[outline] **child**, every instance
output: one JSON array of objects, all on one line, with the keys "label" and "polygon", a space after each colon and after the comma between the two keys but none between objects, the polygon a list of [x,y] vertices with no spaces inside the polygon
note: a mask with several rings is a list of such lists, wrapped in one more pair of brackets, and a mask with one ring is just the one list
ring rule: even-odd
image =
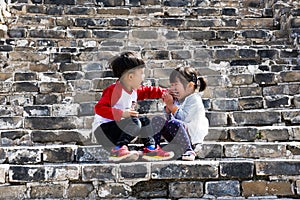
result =
[{"label": "child", "polygon": [[149,119],[145,117],[139,117],[139,113],[133,109],[137,100],[160,98],[166,90],[159,87],[145,86],[140,86],[145,76],[144,72],[145,64],[142,60],[138,58],[131,52],[124,52],[121,55],[114,57],[110,64],[114,74],[118,79],[115,83],[109,86],[104,90],[101,98],[95,106],[95,116],[93,126],[95,137],[104,147],[111,147],[115,146],[111,151],[110,161],[114,161],[118,162],[123,161],[136,161],[139,157],[139,153],[136,151],[131,151],[127,148],[129,143],[138,136],[140,136],[144,144],[143,153],[143,159],[150,160],[166,160],[172,158],[175,154],[172,152],[166,152],[161,149],[160,146],[156,145],[153,136],[153,130]]},{"label": "child", "polygon": [[169,92],[164,93],[162,97],[166,105],[165,110],[169,116],[168,121],[160,117],[154,117],[152,121],[154,130],[157,133],[154,137],[157,144],[160,144],[161,135],[169,142],[173,141],[179,148],[180,153],[184,153],[182,156],[182,160],[187,160],[191,161],[195,160],[196,154],[193,149],[195,145],[203,142],[204,138],[207,134],[209,125],[208,120],[205,115],[205,111],[202,99],[198,93],[196,93],[196,89],[199,89],[199,92],[203,91],[206,87],[206,83],[202,77],[198,77],[197,71],[191,67],[178,67],[170,75],[170,80],[171,86]]}]

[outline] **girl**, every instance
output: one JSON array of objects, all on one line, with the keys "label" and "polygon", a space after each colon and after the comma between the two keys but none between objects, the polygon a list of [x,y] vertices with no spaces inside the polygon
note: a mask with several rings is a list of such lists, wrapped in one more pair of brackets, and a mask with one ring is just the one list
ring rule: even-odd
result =
[{"label": "girl", "polygon": [[191,161],[195,160],[196,154],[193,149],[195,145],[203,142],[204,138],[207,134],[209,125],[208,120],[205,115],[205,109],[201,97],[196,91],[202,92],[206,87],[206,83],[202,77],[198,77],[197,71],[191,67],[179,67],[172,72],[169,79],[171,84],[169,91],[163,94],[162,97],[165,104],[165,111],[168,116],[168,121],[161,117],[153,117],[152,124],[155,132],[157,133],[154,137],[157,144],[160,144],[161,135],[169,142],[175,143],[178,147],[179,153],[183,153],[182,160],[187,160]]}]

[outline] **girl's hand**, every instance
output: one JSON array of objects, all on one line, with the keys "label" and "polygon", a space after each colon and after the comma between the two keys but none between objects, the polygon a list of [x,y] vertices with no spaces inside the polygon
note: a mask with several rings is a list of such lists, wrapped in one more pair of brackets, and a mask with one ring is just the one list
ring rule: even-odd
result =
[{"label": "girl's hand", "polygon": [[138,117],[139,114],[140,113],[132,109],[127,109],[129,110],[124,110],[122,114],[123,119],[124,118],[133,117]]},{"label": "girl's hand", "polygon": [[162,98],[164,102],[167,106],[173,104],[174,100],[173,97],[169,92],[165,92],[164,94],[163,92]]}]

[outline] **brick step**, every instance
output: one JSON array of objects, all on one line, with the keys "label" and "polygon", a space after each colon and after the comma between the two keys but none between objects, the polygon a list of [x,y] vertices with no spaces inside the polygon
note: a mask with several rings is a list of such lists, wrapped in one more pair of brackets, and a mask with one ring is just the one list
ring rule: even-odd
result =
[{"label": "brick step", "polygon": [[[77,145],[49,145],[45,146],[34,146],[30,147],[26,146],[14,147],[0,147],[0,162],[4,164],[31,164],[56,163],[82,163],[86,162],[95,163],[104,163],[108,162],[110,152],[106,150],[100,145],[83,146]],[[271,158],[289,158],[300,159],[300,142],[242,142],[208,142],[201,145],[198,145],[195,150],[197,153],[199,159],[204,160],[218,160],[235,158],[240,159],[246,158],[248,159]],[[164,147],[167,150],[178,150],[177,145],[170,144]],[[141,144],[131,144],[129,149],[141,150]]]},{"label": "brick step", "polygon": [[286,197],[292,197],[296,198],[300,197],[300,184],[299,180],[300,160],[282,159],[260,159],[256,160],[246,159],[239,160],[233,159],[225,160],[205,161],[201,160],[191,161],[136,162],[132,163],[107,164],[87,163],[74,164],[70,163],[58,164],[24,165],[18,165],[0,164],[0,199],[12,199],[11,197],[22,199],[58,198],[56,199],[68,198],[79,199],[118,198],[150,198],[181,198],[183,197],[190,198],[194,197],[206,199],[212,199],[224,197],[232,199],[242,199],[263,198],[274,199]]}]

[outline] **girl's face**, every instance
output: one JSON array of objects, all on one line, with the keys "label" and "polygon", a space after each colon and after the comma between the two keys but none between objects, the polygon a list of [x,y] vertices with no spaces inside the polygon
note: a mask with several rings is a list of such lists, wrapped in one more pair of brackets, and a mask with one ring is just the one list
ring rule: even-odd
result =
[{"label": "girl's face", "polygon": [[171,85],[170,90],[173,96],[174,97],[178,99],[178,100],[182,100],[186,97],[194,92],[193,87],[195,87],[188,82],[187,82],[183,84],[177,77],[175,81],[176,82],[171,83]]}]

